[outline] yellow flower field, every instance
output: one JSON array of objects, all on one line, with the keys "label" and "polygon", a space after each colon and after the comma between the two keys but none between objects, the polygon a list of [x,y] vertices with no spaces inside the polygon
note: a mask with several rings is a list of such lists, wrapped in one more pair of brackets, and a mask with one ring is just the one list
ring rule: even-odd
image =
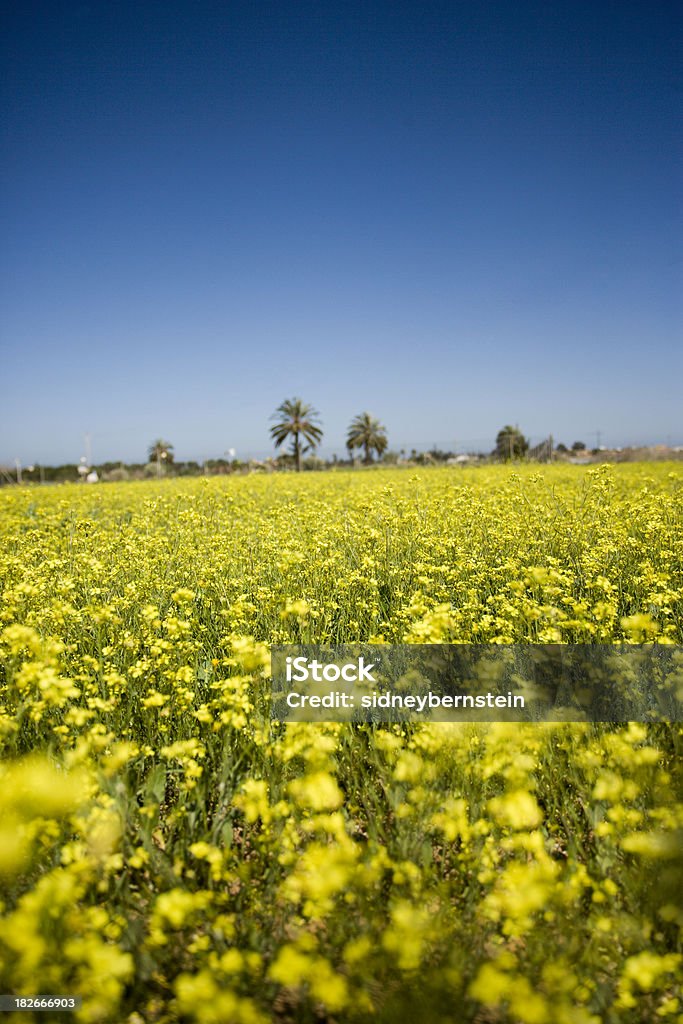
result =
[{"label": "yellow flower field", "polygon": [[679,465],[457,468],[272,475],[108,485],[6,488],[0,492],[0,887],[0,993],[78,995],[84,1002],[75,1014],[27,1011],[7,1019],[141,1024],[372,1021],[581,1024],[683,1021],[681,989],[681,735],[679,725],[363,725],[270,723],[269,644],[292,642],[683,643],[683,471]]}]

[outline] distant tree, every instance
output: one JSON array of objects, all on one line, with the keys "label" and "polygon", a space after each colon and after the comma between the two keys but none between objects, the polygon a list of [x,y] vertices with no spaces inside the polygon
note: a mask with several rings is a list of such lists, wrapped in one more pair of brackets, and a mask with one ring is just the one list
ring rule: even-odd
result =
[{"label": "distant tree", "polygon": [[562,443],[561,443],[556,446],[556,451],[564,454],[568,452],[567,446]]},{"label": "distant tree", "polygon": [[386,449],[388,444],[385,427],[375,418],[371,416],[367,411],[356,416],[352,421],[349,428],[346,445],[350,455],[355,448],[362,448],[364,452],[364,462],[367,466],[373,462],[373,451],[380,457]]},{"label": "distant tree", "polygon": [[496,457],[506,461],[513,459],[522,457],[528,449],[528,443],[524,436],[518,428],[510,425],[505,425],[498,433],[496,439],[496,446],[494,452]]},{"label": "distant tree", "polygon": [[103,479],[109,482],[116,482],[125,481],[130,479],[130,473],[124,466],[119,466],[112,469],[103,474]]},{"label": "distant tree", "polygon": [[278,420],[270,431],[273,440],[276,447],[282,445],[288,438],[292,439],[291,449],[297,472],[301,471],[301,452],[313,451],[324,434],[319,425],[319,414],[313,407],[302,402],[301,398],[294,398],[283,401],[271,418]]},{"label": "distant tree", "polygon": [[585,443],[581,441],[575,441],[572,445],[572,451],[576,452],[579,451],[585,451],[586,447]]},{"label": "distant tree", "polygon": [[436,445],[426,453],[436,462],[445,462],[454,456],[454,453],[439,449]]},{"label": "distant tree", "polygon": [[435,460],[431,452],[422,452],[417,455],[416,460],[418,464],[423,466],[432,464]]},{"label": "distant tree", "polygon": [[202,472],[202,468],[198,462],[193,460],[185,462],[174,463],[175,474],[181,476],[199,476]]},{"label": "distant tree", "polygon": [[150,462],[156,462],[157,475],[161,475],[163,465],[172,463],[174,456],[174,446],[169,442],[163,439],[159,438],[150,445],[148,451],[148,457]]},{"label": "distant tree", "polygon": [[302,465],[303,469],[309,471],[314,471],[323,470],[325,467],[325,460],[313,454],[311,454],[304,459]]}]

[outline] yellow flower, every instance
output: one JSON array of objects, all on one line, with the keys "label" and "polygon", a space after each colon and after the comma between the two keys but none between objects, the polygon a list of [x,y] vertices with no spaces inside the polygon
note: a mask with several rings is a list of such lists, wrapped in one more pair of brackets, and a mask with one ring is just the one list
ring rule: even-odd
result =
[{"label": "yellow flower", "polygon": [[334,810],[341,806],[343,799],[342,793],[333,777],[327,772],[319,771],[292,781],[288,786],[288,791],[297,804],[303,807],[316,811]]},{"label": "yellow flower", "polygon": [[499,823],[515,829],[534,829],[542,822],[542,814],[534,797],[525,790],[515,790],[501,797],[491,799],[487,805],[488,810]]}]

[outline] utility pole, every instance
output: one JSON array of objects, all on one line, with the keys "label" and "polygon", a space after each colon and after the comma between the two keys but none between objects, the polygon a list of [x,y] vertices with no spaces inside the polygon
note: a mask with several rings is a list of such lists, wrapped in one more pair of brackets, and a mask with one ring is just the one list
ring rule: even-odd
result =
[{"label": "utility pole", "polygon": [[22,485],[22,477],[21,462],[17,457],[15,460],[16,472],[16,481],[18,485]]}]

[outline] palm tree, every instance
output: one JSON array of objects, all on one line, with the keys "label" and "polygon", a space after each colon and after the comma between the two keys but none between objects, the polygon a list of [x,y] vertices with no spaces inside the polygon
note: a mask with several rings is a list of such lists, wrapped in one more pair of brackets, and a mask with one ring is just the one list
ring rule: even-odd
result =
[{"label": "palm tree", "polygon": [[[271,436],[277,448],[289,437],[292,438],[292,451],[297,472],[301,470],[301,453],[314,449],[324,434],[317,424],[320,415],[313,407],[302,402],[301,398],[294,398],[283,401],[271,418],[278,420],[270,430]],[[306,443],[302,446],[300,438]]]},{"label": "palm tree", "polygon": [[379,457],[385,450],[388,444],[385,427],[375,418],[371,416],[367,411],[356,416],[350,424],[346,444],[350,454],[354,448],[364,448],[364,464],[371,464],[373,460],[372,454],[374,450]]},{"label": "palm tree", "polygon": [[174,446],[169,442],[159,438],[150,445],[148,451],[148,457],[150,462],[155,461],[157,466],[157,474],[160,476],[162,472],[162,465],[165,463],[172,463]]}]

